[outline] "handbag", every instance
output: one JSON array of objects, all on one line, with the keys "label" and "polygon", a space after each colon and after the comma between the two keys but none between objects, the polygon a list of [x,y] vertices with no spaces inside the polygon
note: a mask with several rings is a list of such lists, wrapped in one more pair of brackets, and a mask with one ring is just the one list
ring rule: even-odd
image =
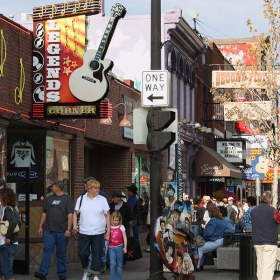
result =
[{"label": "handbag", "polygon": [[[5,236],[7,233],[7,232],[9,225],[9,221],[7,220],[5,221],[1,221],[1,225],[0,230],[1,235]],[[14,233],[19,232],[19,228],[18,224],[17,224],[13,232]]]},{"label": "handbag", "polygon": [[140,243],[135,237],[129,237],[128,240],[127,249],[126,260],[129,261],[136,260],[142,258],[142,253]]},{"label": "handbag", "polygon": [[[7,220],[3,221],[1,221],[0,224],[0,231],[1,235],[5,236],[7,233],[7,232],[9,225],[9,221]],[[14,233],[19,232],[19,228],[20,228],[19,224],[19,220],[18,223],[15,228],[13,232]],[[13,212],[14,212],[13,208],[10,206],[9,206]]]},{"label": "handbag", "polygon": [[198,235],[196,239],[196,243],[197,247],[200,247],[204,245],[206,241],[205,240],[202,236]]}]

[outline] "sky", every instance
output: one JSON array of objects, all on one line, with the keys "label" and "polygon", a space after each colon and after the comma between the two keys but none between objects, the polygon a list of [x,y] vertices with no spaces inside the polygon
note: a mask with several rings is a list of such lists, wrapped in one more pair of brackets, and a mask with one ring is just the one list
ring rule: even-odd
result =
[{"label": "sky", "polygon": [[[190,26],[194,26],[193,20],[189,14],[198,13],[196,29],[204,36],[210,39],[243,38],[251,37],[253,34],[248,32],[248,28],[246,24],[248,18],[253,22],[253,27],[258,30],[257,34],[264,32],[268,32],[268,26],[267,21],[263,16],[263,0],[178,0],[161,0],[161,9],[162,13],[175,9],[181,9],[183,14],[183,18],[188,22]],[[14,20],[19,21],[21,17],[21,13],[32,13],[33,7],[37,7],[43,4],[47,5],[54,4],[63,3],[65,0],[47,0],[43,1],[33,0],[0,0],[0,13],[7,17],[14,14]],[[141,15],[150,14],[151,10],[151,0],[104,0],[105,10],[105,15],[110,16],[111,7],[116,3],[120,3],[127,9],[127,15]]]}]

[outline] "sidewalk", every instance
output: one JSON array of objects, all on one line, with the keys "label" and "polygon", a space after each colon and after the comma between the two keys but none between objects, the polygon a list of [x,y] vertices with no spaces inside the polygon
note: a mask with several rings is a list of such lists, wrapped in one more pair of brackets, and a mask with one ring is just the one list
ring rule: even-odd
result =
[{"label": "sidewalk", "polygon": [[[131,261],[127,262],[123,270],[123,280],[147,280],[150,276],[149,272],[150,262],[150,254],[146,252],[143,247],[143,258],[135,261]],[[239,279],[239,271],[220,271],[216,269],[216,265],[212,266],[204,266],[205,270],[197,273],[195,273],[195,280],[213,280],[226,279],[228,280]],[[73,264],[69,264],[67,267],[67,279],[72,280],[82,279],[83,274],[80,263]],[[15,280],[24,280],[37,279],[33,277],[35,270],[31,269],[29,275],[21,275],[15,274]],[[51,268],[48,275],[47,280],[51,280],[58,279],[56,272],[56,268]],[[108,268],[105,273],[100,275],[99,278],[101,280],[108,280],[110,272]],[[172,273],[164,273],[165,279],[174,279]],[[90,277],[90,280],[93,280],[93,277]]]}]

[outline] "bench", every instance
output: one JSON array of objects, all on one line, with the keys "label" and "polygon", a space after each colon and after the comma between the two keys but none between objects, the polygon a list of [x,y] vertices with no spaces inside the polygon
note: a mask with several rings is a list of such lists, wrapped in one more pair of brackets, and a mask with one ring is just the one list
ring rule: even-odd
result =
[{"label": "bench", "polygon": [[[223,247],[219,247],[217,250],[217,269],[224,270],[239,270],[239,238],[241,234],[237,233],[239,234],[225,234],[224,237],[224,242]],[[280,271],[280,248],[277,248],[277,255],[276,266],[275,271]]]}]

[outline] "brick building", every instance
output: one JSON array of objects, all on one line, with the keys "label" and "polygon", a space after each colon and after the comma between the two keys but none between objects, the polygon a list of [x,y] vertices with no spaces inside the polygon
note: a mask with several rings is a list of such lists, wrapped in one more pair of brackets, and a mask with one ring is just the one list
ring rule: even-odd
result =
[{"label": "brick building", "polygon": [[[48,187],[53,180],[63,180],[66,192],[75,200],[83,191],[82,179],[88,176],[94,176],[101,183],[101,187],[107,194],[110,201],[110,194],[115,188],[126,192],[126,187],[133,183],[140,184],[140,180],[135,173],[136,161],[146,163],[146,179],[141,178],[141,193],[148,187],[149,178],[149,155],[145,145],[134,145],[132,139],[132,129],[120,127],[119,123],[124,115],[123,105],[113,109],[112,125],[108,126],[99,123],[100,119],[69,119],[64,118],[35,120],[31,118],[33,93],[32,86],[32,53],[33,35],[29,30],[0,14],[0,87],[1,93],[0,116],[0,137],[1,151],[0,174],[18,194],[20,211],[24,225],[20,231],[20,247],[17,258],[25,259],[30,267],[37,267],[40,262],[43,243],[37,232],[43,203],[48,191]],[[127,106],[127,116],[132,124],[132,109],[138,105],[140,98],[140,92],[134,88],[133,83],[129,80],[121,81],[109,76],[110,90],[107,98],[113,106],[124,102]],[[77,260],[74,238],[69,243],[67,261],[71,262]],[[30,242],[29,248],[30,253],[29,258],[26,260],[26,239]],[[26,177],[28,168],[30,172],[29,178]],[[30,200],[25,199],[30,193]]]}]

